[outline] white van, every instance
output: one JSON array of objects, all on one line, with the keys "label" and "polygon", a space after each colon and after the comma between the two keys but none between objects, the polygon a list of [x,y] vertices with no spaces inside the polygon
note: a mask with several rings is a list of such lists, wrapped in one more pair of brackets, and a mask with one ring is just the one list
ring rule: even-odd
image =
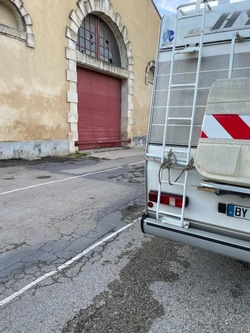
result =
[{"label": "white van", "polygon": [[250,262],[250,1],[230,2],[224,1],[199,1],[179,6],[175,15],[165,16],[162,20],[155,74],[154,87],[146,153],[146,209],[141,222],[142,232],[196,246]]}]

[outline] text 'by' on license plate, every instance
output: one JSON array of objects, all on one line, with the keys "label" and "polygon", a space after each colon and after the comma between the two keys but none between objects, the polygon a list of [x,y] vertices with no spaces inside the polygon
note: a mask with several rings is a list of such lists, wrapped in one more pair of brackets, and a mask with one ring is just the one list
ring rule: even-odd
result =
[{"label": "text 'by' on license plate", "polygon": [[232,217],[239,218],[243,219],[250,220],[250,207],[238,206],[239,205],[229,204],[227,206],[227,215]]}]

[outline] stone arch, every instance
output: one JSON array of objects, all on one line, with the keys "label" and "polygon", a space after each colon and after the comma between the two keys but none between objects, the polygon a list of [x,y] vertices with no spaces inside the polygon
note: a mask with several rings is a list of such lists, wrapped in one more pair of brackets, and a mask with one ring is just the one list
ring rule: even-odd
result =
[{"label": "stone arch", "polygon": [[[112,5],[109,0],[77,0],[77,9],[72,11],[70,15],[70,23],[66,30],[67,43],[66,52],[66,56],[68,63],[68,67],[66,73],[66,77],[69,84],[69,90],[67,96],[67,100],[70,106],[68,117],[68,121],[70,125],[70,131],[68,136],[69,142],[69,152],[75,152],[75,143],[78,139],[78,116],[77,105],[78,101],[77,88],[77,65],[79,64],[86,67],[119,77],[122,79],[122,83],[121,130],[122,140],[127,140],[133,136],[132,130],[133,120],[133,91],[134,69],[134,63],[132,55],[132,48],[131,43],[128,38],[128,33],[127,29],[122,23],[121,16],[115,12]],[[107,63],[106,64],[96,59],[76,51],[76,46],[78,35],[78,31],[83,20],[89,14],[93,14],[97,15],[107,23],[116,37],[120,49],[121,59],[121,68],[115,67]]]},{"label": "stone arch", "polygon": [[[23,4],[23,0],[0,0],[0,6],[7,11],[9,11],[10,16],[6,18],[2,23],[0,19],[0,33],[26,42],[27,46],[34,48],[35,46],[35,41],[33,31],[33,25],[31,17],[27,12]],[[2,11],[2,15],[4,15],[4,11]]]}]

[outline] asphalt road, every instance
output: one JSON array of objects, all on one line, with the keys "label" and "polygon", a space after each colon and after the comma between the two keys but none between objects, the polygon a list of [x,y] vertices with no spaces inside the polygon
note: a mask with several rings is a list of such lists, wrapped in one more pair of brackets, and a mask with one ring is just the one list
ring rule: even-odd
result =
[{"label": "asphalt road", "polygon": [[110,332],[129,333],[224,332],[250,332],[250,321],[249,314],[250,302],[249,281],[250,265],[236,260],[150,236],[141,234],[138,217],[142,214],[144,203],[143,150],[132,150],[123,155],[123,151],[96,154],[100,159],[93,158],[38,161],[17,163],[1,163],[0,190],[0,332],[13,333],[72,333],[89,332],[102,333]]}]

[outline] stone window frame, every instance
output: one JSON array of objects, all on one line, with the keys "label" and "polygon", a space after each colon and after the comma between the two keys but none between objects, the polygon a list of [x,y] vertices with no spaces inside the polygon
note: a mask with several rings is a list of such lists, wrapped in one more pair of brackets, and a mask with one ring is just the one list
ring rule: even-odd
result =
[{"label": "stone window frame", "polygon": [[[155,61],[153,60],[149,62],[146,68],[145,73],[145,83],[146,85],[151,84],[153,84],[153,79],[151,79],[151,75],[150,75],[152,72],[153,69],[155,72]],[[154,75],[153,73],[153,77],[154,79]]]},{"label": "stone window frame", "polygon": [[[121,140],[125,141],[133,138],[133,114],[134,108],[133,104],[134,84],[134,60],[132,54],[132,45],[128,38],[128,32],[126,26],[123,25],[121,17],[118,13],[114,11],[113,6],[109,0],[78,0],[76,4],[78,8],[70,13],[70,23],[66,30],[67,45],[66,50],[66,58],[68,62],[68,67],[66,71],[66,78],[69,83],[69,90],[67,94],[67,101],[69,104],[68,121],[70,129],[68,134],[69,146],[69,152],[74,153],[77,149],[74,143],[78,141],[78,105],[77,82],[77,66],[81,66],[104,73],[115,76],[121,79]],[[94,14],[100,17],[110,28],[113,32],[117,40],[121,58],[121,67],[114,66],[80,52],[76,50],[76,45],[78,36],[78,32],[83,20],[89,14]]]},{"label": "stone window frame", "polygon": [[33,32],[33,23],[30,15],[29,15],[24,7],[23,2],[22,0],[0,0],[0,3],[10,9],[18,24],[18,29],[13,28],[0,23],[0,34],[26,42],[26,46],[33,48],[35,47],[35,40]]}]

